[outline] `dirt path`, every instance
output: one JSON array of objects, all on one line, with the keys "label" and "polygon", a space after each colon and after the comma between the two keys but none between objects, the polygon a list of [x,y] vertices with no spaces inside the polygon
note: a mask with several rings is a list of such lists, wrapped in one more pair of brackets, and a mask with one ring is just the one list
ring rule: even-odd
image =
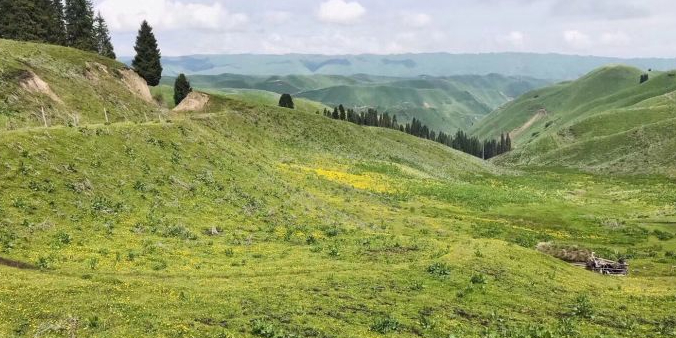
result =
[{"label": "dirt path", "polygon": [[21,269],[32,270],[36,269],[36,267],[30,264],[22,262],[4,258],[0,257],[0,265],[8,266],[9,267]]},{"label": "dirt path", "polygon": [[534,124],[544,118],[548,113],[546,109],[539,109],[536,114],[523,125],[520,127],[512,131],[510,134],[512,138],[516,138],[519,136]]}]

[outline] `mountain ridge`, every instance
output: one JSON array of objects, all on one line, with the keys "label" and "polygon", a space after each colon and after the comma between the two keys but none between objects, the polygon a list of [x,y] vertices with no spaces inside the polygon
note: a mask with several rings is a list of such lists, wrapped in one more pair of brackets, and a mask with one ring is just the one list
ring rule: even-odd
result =
[{"label": "mountain ridge", "polygon": [[[282,55],[268,54],[223,54],[164,57],[165,75],[175,76],[181,73],[197,75],[216,75],[226,73],[233,73],[247,75],[293,75],[327,74],[336,75],[352,75],[362,73],[373,75],[408,77],[423,75],[438,76],[463,75],[484,75],[496,73],[508,76],[526,76],[543,79],[560,80],[571,80],[603,65],[614,63],[623,63],[643,69],[668,70],[676,67],[676,58],[628,58],[573,55],[550,53],[544,54],[530,53],[506,52],[496,53],[455,54],[448,53],[370,54],[348,55],[286,54]],[[124,56],[121,60],[128,63],[131,58]]]}]

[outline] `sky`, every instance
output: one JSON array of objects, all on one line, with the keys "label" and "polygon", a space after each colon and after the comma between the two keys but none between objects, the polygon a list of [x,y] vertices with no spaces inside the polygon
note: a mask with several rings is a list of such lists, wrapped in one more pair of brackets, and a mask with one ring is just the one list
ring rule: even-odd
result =
[{"label": "sky", "polygon": [[95,10],[101,11],[108,23],[118,55],[133,55],[133,45],[140,22],[145,18],[153,27],[164,56],[203,54],[284,54],[291,53],[314,54],[389,54],[439,52],[460,53],[519,52],[553,53],[625,57],[676,57],[676,3],[671,0],[172,0],[94,0]]}]

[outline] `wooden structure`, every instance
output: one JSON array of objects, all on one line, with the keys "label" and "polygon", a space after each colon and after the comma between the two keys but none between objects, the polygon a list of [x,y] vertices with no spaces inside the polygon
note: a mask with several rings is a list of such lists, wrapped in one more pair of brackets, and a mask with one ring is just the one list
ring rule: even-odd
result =
[{"label": "wooden structure", "polygon": [[593,252],[586,264],[586,268],[589,270],[600,273],[606,275],[627,275],[629,271],[629,264],[622,260],[617,262],[597,257]]}]

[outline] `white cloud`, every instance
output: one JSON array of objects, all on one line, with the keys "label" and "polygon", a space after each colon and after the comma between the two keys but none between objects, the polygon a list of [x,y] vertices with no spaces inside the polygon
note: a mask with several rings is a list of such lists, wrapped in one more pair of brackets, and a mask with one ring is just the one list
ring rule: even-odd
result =
[{"label": "white cloud", "polygon": [[329,23],[345,24],[353,22],[357,20],[365,14],[366,10],[360,3],[355,1],[351,2],[347,2],[343,0],[329,0],[322,3],[319,8],[318,17],[321,21]]},{"label": "white cloud", "polygon": [[631,39],[628,35],[620,31],[616,31],[618,32],[602,33],[600,40],[603,44],[607,45],[616,46],[627,46],[631,44]]},{"label": "white cloud", "polygon": [[415,14],[403,14],[403,16],[405,24],[411,27],[418,28],[422,28],[428,26],[432,21],[432,17],[427,14],[422,13],[419,13]]},{"label": "white cloud", "polygon": [[506,35],[498,37],[497,40],[500,44],[504,44],[513,46],[514,47],[523,47],[524,45],[525,40],[525,36],[522,32],[518,31],[512,31]]},{"label": "white cloud", "polygon": [[565,41],[573,48],[582,49],[591,46],[592,42],[591,38],[586,34],[577,30],[568,30],[563,32],[563,37]]},{"label": "white cloud", "polygon": [[231,13],[218,2],[209,4],[192,2],[184,2],[172,0],[103,0],[96,9],[101,11],[106,18],[110,27],[114,31],[124,32],[137,30],[142,20],[147,20],[156,30],[198,29],[220,31],[234,28],[248,22],[248,16],[241,13]]},{"label": "white cloud", "polygon": [[264,13],[264,19],[267,23],[276,24],[280,24],[285,23],[291,20],[292,16],[293,15],[289,12],[285,11],[273,11],[269,12]]}]

